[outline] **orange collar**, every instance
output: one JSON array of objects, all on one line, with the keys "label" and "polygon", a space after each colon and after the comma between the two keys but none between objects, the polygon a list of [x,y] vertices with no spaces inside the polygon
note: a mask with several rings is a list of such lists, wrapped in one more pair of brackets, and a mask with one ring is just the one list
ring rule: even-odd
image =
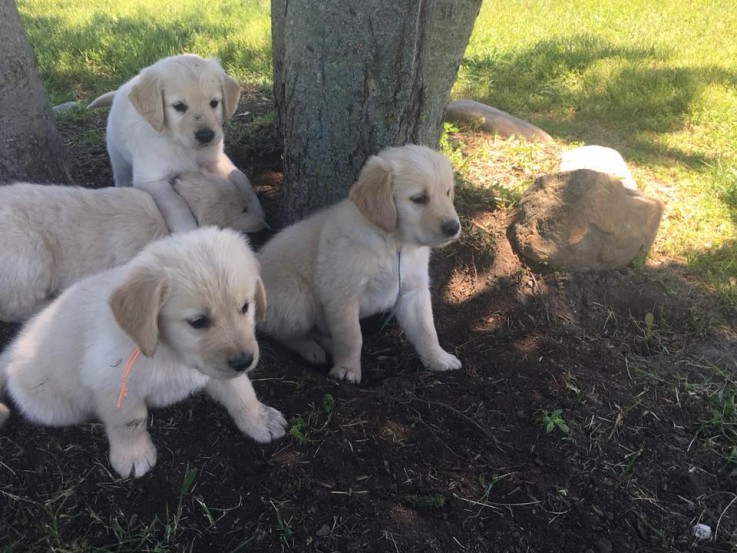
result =
[{"label": "orange collar", "polygon": [[121,380],[121,384],[117,400],[117,409],[120,409],[122,400],[127,394],[127,389],[126,385],[129,374],[132,367],[136,361],[138,357],[141,352],[140,348],[136,346],[131,352],[125,364]]}]

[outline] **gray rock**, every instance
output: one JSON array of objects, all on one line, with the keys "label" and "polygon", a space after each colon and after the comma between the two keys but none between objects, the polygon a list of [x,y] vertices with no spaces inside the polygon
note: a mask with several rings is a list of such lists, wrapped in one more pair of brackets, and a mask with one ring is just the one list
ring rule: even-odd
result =
[{"label": "gray rock", "polygon": [[637,185],[625,161],[620,153],[612,148],[595,145],[587,145],[564,152],[561,157],[560,170],[562,172],[580,169],[588,169],[605,173],[620,180],[626,188],[637,190]]},{"label": "gray rock", "polygon": [[531,141],[544,142],[550,142],[554,141],[546,132],[527,122],[495,108],[472,100],[463,99],[451,102],[447,105],[445,112],[445,120],[454,123],[463,123],[477,125],[480,129],[503,137],[518,136]]},{"label": "gray rock", "polygon": [[620,181],[600,172],[582,169],[574,171],[541,176],[522,196],[508,234],[515,251],[524,259],[534,264],[572,271],[605,270],[624,267],[640,254],[646,252],[654,241],[663,211],[663,203],[659,200],[648,197],[638,191],[625,188]]},{"label": "gray rock", "polygon": [[55,112],[67,111],[67,110],[71,109],[77,105],[77,102],[73,101],[69,101],[59,105],[53,106],[52,110]]}]

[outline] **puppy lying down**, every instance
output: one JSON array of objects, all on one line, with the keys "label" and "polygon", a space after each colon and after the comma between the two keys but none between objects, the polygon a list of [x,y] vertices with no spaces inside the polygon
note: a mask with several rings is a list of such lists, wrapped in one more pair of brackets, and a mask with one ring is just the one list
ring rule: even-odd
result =
[{"label": "puppy lying down", "polygon": [[[167,406],[203,389],[226,408],[240,430],[258,442],[268,442],[285,434],[286,421],[280,412],[259,402],[246,373],[256,366],[260,353],[254,334],[255,318],[263,316],[266,304],[258,263],[244,239],[237,232],[210,227],[166,237],[149,245],[126,265],[99,273],[76,283],[28,323],[0,358],[0,392],[6,385],[14,402],[28,419],[39,424],[56,426],[78,424],[95,417],[103,423],[109,440],[111,466],[123,477],[143,475],[155,465],[157,454],[147,430],[148,408]],[[7,416],[7,408],[1,404],[0,421]]]},{"label": "puppy lying down", "polygon": [[283,230],[262,248],[258,254],[269,301],[266,318],[259,324],[261,328],[314,363],[325,363],[327,349],[333,356],[332,377],[360,382],[362,337],[359,319],[391,308],[395,311],[398,322],[427,368],[438,371],[461,368],[460,360],[440,347],[433,320],[428,271],[430,248],[444,246],[459,237],[460,224],[453,205],[453,173],[447,158],[427,147],[409,145],[385,150],[368,160],[346,199]]},{"label": "puppy lying down", "polygon": [[[133,188],[104,188],[95,190],[71,186],[19,183],[0,187],[0,321],[21,322],[40,310],[63,290],[84,276],[125,263],[152,241],[167,234],[168,230],[163,217],[149,194]],[[199,224],[247,230],[251,223],[246,213],[247,201],[230,181],[200,172],[187,172],[172,178],[172,187],[188,205]]]}]

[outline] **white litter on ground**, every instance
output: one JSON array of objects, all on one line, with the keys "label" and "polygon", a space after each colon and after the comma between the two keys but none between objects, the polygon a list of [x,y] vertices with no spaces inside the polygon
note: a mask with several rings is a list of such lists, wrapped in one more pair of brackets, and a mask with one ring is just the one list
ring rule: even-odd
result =
[{"label": "white litter on ground", "polygon": [[712,533],[712,529],[707,525],[700,523],[693,526],[693,534],[696,539],[701,540],[707,540],[711,538]]}]

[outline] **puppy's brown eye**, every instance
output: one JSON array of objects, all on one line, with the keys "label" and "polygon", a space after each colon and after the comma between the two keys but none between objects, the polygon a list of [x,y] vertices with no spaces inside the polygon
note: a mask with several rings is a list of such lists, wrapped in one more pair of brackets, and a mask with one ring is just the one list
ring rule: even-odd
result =
[{"label": "puppy's brown eye", "polygon": [[429,196],[426,194],[419,194],[421,195],[417,195],[410,198],[412,202],[421,205],[427,204],[429,201]]},{"label": "puppy's brown eye", "polygon": [[177,112],[184,113],[187,111],[188,107],[187,105],[181,102],[176,102],[178,103],[173,104],[173,107]]},{"label": "puppy's brown eye", "polygon": [[248,312],[249,308],[249,304],[247,301],[246,304],[245,302],[241,308],[241,310],[242,314],[246,314]]},{"label": "puppy's brown eye", "polygon": [[193,328],[196,329],[205,329],[209,327],[211,323],[210,319],[206,316],[202,315],[186,322]]},{"label": "puppy's brown eye", "polygon": [[446,197],[451,197],[451,190],[449,189],[446,194],[448,196]]},{"label": "puppy's brown eye", "polygon": [[244,214],[248,212],[248,207],[246,206],[247,207],[243,207],[242,212],[243,214],[244,212]]},{"label": "puppy's brown eye", "polygon": [[219,103],[219,101],[217,100],[212,100],[210,103],[211,108],[215,109],[216,108],[218,107]]}]

